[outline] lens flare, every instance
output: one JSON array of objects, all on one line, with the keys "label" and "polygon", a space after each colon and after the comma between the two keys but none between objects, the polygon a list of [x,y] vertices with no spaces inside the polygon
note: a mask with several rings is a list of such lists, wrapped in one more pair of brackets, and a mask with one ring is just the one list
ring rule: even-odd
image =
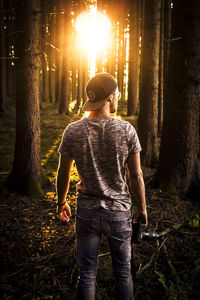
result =
[{"label": "lens flare", "polygon": [[95,73],[95,67],[96,57],[97,51],[101,50],[101,51],[105,50],[105,49],[108,44],[109,39],[109,35],[111,28],[111,23],[109,19],[104,14],[97,12],[97,8],[93,6],[90,10],[79,15],[76,21],[76,29],[79,35],[80,42],[80,46],[82,47],[86,47],[88,50],[88,55],[90,66],[90,76],[93,76]]}]

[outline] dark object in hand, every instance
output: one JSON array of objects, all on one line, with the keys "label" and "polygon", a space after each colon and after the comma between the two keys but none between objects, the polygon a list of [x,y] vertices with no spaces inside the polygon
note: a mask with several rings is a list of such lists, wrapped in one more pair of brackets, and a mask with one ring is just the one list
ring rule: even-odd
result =
[{"label": "dark object in hand", "polygon": [[132,243],[139,243],[143,241],[154,241],[158,239],[159,237],[159,235],[155,232],[151,231],[147,231],[146,229],[146,225],[141,223],[133,223],[132,230]]}]

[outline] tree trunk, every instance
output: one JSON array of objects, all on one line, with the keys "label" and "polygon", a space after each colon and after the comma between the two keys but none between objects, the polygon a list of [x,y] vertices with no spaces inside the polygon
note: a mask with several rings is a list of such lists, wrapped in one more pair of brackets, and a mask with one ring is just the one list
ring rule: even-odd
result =
[{"label": "tree trunk", "polygon": [[16,42],[16,55],[20,59],[16,60],[17,76],[17,92],[16,115],[16,130],[15,153],[13,167],[11,172],[6,181],[6,185],[11,189],[21,192],[33,195],[43,195],[40,186],[40,176],[41,172],[40,161],[40,119],[39,104],[40,60],[40,43],[41,39],[40,34],[40,12],[39,0],[20,0],[17,4],[16,12],[17,32],[20,32]]},{"label": "tree trunk", "polygon": [[115,21],[113,19],[114,26],[113,24],[112,37],[112,41],[108,47],[108,58],[106,68],[107,66],[107,72],[111,73],[115,78],[116,66],[116,55],[117,37],[117,25]]},{"label": "tree trunk", "polygon": [[79,51],[79,55],[78,59],[79,57],[78,70],[78,78],[77,95],[77,108],[79,108],[80,107],[82,103],[83,93],[83,67],[81,51]]},{"label": "tree trunk", "polygon": [[72,46],[72,69],[72,101],[76,101],[75,110],[77,109],[77,82],[78,64],[78,53],[77,44],[77,40],[76,23],[77,13],[80,13],[76,10],[80,9],[76,2],[77,1],[72,1],[72,9],[73,13],[72,22]]},{"label": "tree trunk", "polygon": [[140,99],[140,111],[138,120],[139,134],[140,139],[143,151],[142,150],[141,156],[143,165],[150,167],[154,166],[157,160],[158,152],[158,140],[157,136],[158,124],[158,93],[159,71],[159,50],[160,42],[159,44],[160,34],[160,0],[152,0],[150,1],[145,1],[145,9],[144,30],[142,48],[141,84]]},{"label": "tree trunk", "polygon": [[82,89],[83,89],[82,91],[83,103],[85,103],[87,99],[85,91],[85,87],[88,80],[88,54],[86,50],[84,50],[86,51],[82,50],[83,54],[82,56],[83,62],[82,61],[83,69],[82,68],[83,76],[83,82]]},{"label": "tree trunk", "polygon": [[4,21],[5,13],[5,2],[4,0],[0,0],[0,41],[1,39],[0,48],[0,111],[4,111],[5,109],[6,100],[7,94],[7,64],[6,59],[7,55],[6,46],[6,29],[3,27],[6,25]]},{"label": "tree trunk", "polygon": [[[55,103],[55,96],[56,91],[55,86],[56,80],[55,75],[56,71],[55,66],[55,50],[56,52],[55,45],[55,16],[56,15],[52,14],[50,16],[50,28],[49,47],[49,74],[50,100],[51,103]],[[55,9],[54,7],[54,11],[55,13]]]},{"label": "tree trunk", "polygon": [[[7,56],[11,58],[12,57],[16,56],[15,49],[15,39],[13,39],[13,34],[16,30],[15,25],[15,10],[13,9],[14,5],[14,0],[8,0],[6,1],[4,0],[4,10],[6,7],[7,13],[6,17],[7,19],[7,23],[6,34],[7,34],[6,38],[6,42]],[[6,86],[7,92],[7,97],[14,97],[15,99],[16,93],[16,84],[15,63],[15,59],[13,58],[14,59],[9,59],[6,61],[7,75],[7,88]]]},{"label": "tree trunk", "polygon": [[[164,0],[164,39],[165,44],[164,47],[164,93],[165,95],[167,81],[168,67],[169,57],[170,53],[170,49],[171,31],[171,21],[172,11],[171,4],[171,0]],[[165,99],[165,96],[164,97]]]},{"label": "tree trunk", "polygon": [[97,6],[98,12],[102,12],[103,10],[103,0],[97,0]]},{"label": "tree trunk", "polygon": [[106,13],[111,22],[112,26],[111,31],[111,37],[109,42],[107,56],[106,71],[110,73],[115,77],[117,76],[117,66],[118,68],[117,56],[119,40],[119,23],[121,16],[122,0],[117,0],[119,1],[114,0],[110,0],[105,2],[104,3],[104,4],[106,8]]},{"label": "tree trunk", "polygon": [[64,111],[67,115],[69,112],[70,90],[69,72],[70,70],[70,59],[69,50],[70,44],[71,24],[71,3],[67,2],[63,0],[63,7],[65,7],[64,22],[64,28],[65,34],[64,32],[63,53],[63,60],[62,73],[61,96],[59,108],[59,113],[63,113]]},{"label": "tree trunk", "polygon": [[48,2],[44,1],[40,4],[42,4],[42,10],[44,13],[43,18],[42,16],[41,38],[42,36],[42,101],[47,102],[49,102],[50,101],[49,96],[49,59],[48,54],[46,50],[48,46],[47,45],[47,35],[46,28],[48,25],[48,13],[47,15],[48,9],[47,3]]},{"label": "tree trunk", "polygon": [[[72,101],[75,101],[77,98],[77,86],[76,81],[77,65],[77,57],[76,55],[72,55]],[[75,45],[76,43],[75,34],[75,30],[73,27],[72,38],[72,44]],[[76,51],[76,47],[74,46],[75,51]]]},{"label": "tree trunk", "polygon": [[[200,4],[198,0],[194,0],[189,4],[180,0],[175,0],[172,12],[172,37],[170,51],[169,70],[167,91],[167,97],[165,101],[164,114],[163,131],[160,154],[159,165],[155,179],[158,184],[173,187],[179,191],[185,193],[193,186],[200,186],[199,145],[199,108],[200,86],[200,21],[199,17],[200,13]],[[198,201],[200,195],[198,194]]]},{"label": "tree trunk", "polygon": [[139,3],[140,6],[139,7],[141,16],[140,25],[140,38],[141,36],[140,45],[140,52],[139,73],[139,98],[140,100],[140,96],[141,92],[140,92],[142,88],[142,74],[143,58],[143,49],[142,51],[144,36],[144,27],[145,11],[145,0],[141,0]]},{"label": "tree trunk", "polygon": [[124,95],[123,91],[124,75],[124,59],[123,55],[124,39],[124,23],[123,16],[124,18],[123,9],[123,3],[121,0],[121,13],[120,18],[119,25],[118,48],[118,74],[117,72],[118,85],[119,91],[121,92],[122,98]]},{"label": "tree trunk", "polygon": [[137,107],[138,87],[139,73],[138,68],[139,48],[139,44],[138,23],[138,0],[130,0],[130,4],[129,2],[130,8],[130,15],[129,46],[129,56],[128,87],[128,103],[127,114],[128,116],[137,114],[136,113]]},{"label": "tree trunk", "polygon": [[64,13],[63,1],[61,0],[59,0],[57,4],[57,8],[56,25],[56,32],[57,40],[56,38],[57,43],[56,44],[59,51],[56,56],[56,103],[60,103],[62,87],[62,77],[63,57],[64,48],[63,50],[64,33]]},{"label": "tree trunk", "polygon": [[96,71],[97,69],[96,73],[100,73],[103,72],[103,56],[102,51],[97,51],[96,60]]},{"label": "tree trunk", "polygon": [[158,134],[160,137],[162,132],[163,116],[163,109],[164,91],[164,0],[161,0],[161,8],[160,33],[160,48],[159,67],[159,82],[158,101]]},{"label": "tree trunk", "polygon": [[[81,106],[83,102],[84,90],[84,75],[83,71],[84,69],[84,65],[83,60],[84,62],[84,57],[82,47],[80,41],[81,40],[78,40],[77,47],[77,53],[78,71],[78,75],[77,94],[77,102],[76,106],[78,110]],[[77,14],[81,14],[84,11],[85,7],[85,2],[82,0],[78,0],[77,3],[77,8],[76,12]]]}]

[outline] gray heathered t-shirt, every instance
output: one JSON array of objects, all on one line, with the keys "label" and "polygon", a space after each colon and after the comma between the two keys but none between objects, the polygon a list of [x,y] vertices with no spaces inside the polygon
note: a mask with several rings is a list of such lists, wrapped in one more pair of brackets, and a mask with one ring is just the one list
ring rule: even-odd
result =
[{"label": "gray heathered t-shirt", "polygon": [[131,199],[126,181],[125,170],[127,159],[129,155],[141,151],[140,143],[136,132],[134,128],[129,122],[120,120],[113,117],[109,117],[101,120],[84,118],[79,121],[72,123],[65,129],[59,149],[60,153],[72,157],[75,161],[79,175],[80,181],[77,185],[77,206],[91,209],[100,207],[101,206],[108,210],[123,211],[129,210],[131,206]]}]

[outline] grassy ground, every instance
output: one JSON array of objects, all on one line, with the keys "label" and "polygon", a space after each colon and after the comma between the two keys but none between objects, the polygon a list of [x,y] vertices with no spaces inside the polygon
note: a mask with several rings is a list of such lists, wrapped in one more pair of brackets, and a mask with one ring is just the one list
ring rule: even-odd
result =
[{"label": "grassy ground", "polygon": [[[41,137],[42,165],[45,172],[52,183],[51,187],[45,187],[46,196],[42,199],[31,198],[21,195],[5,192],[0,194],[1,200],[0,206],[1,216],[0,224],[1,238],[1,249],[0,253],[1,261],[1,299],[75,299],[75,290],[78,276],[76,264],[75,217],[76,203],[74,194],[77,177],[75,169],[73,169],[69,199],[72,210],[72,216],[70,224],[63,224],[56,217],[55,177],[58,159],[57,150],[63,130],[68,123],[79,118],[62,115],[58,115],[55,106],[44,105],[41,111]],[[135,300],[146,300],[151,299],[194,300],[200,297],[199,289],[200,263],[199,255],[200,237],[199,227],[200,209],[200,204],[192,202],[188,199],[183,201],[173,192],[167,193],[159,189],[153,189],[147,184],[146,189],[150,229],[157,231],[161,236],[159,241],[150,243],[144,242],[133,246],[133,254],[137,275],[137,286]],[[9,105],[9,110],[2,115],[0,119],[1,140],[0,147],[0,183],[4,180],[12,165],[14,149],[15,123],[15,111],[11,99]],[[112,273],[111,259],[108,245],[105,236],[102,241],[99,256],[99,268],[97,278],[97,300],[114,299],[114,281]],[[150,170],[144,169],[146,177],[154,172]],[[135,123],[135,118],[128,118],[131,123]]]}]

